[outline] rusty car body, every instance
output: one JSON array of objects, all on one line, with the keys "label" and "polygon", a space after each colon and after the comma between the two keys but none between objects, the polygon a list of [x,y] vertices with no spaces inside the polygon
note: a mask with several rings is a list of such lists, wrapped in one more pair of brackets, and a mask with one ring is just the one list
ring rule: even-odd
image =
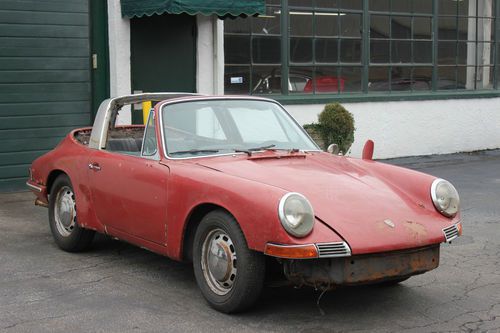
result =
[{"label": "rusty car body", "polygon": [[[293,284],[328,289],[338,286],[374,283],[395,283],[436,268],[439,263],[439,244],[450,241],[462,233],[458,193],[449,182],[429,175],[373,161],[370,152],[360,159],[324,153],[278,102],[269,99],[254,97],[205,96],[190,94],[159,93],[124,96],[104,101],[98,111],[93,127],[77,129],[68,134],[57,147],[33,162],[27,184],[36,195],[36,204],[49,207],[49,224],[56,244],[65,251],[80,251],[88,247],[95,232],[104,233],[176,260],[192,261],[197,282],[204,296],[212,307],[227,313],[245,310],[257,300],[264,284],[266,273],[276,268]],[[125,106],[145,101],[157,102],[145,125],[118,125],[119,111]]]}]

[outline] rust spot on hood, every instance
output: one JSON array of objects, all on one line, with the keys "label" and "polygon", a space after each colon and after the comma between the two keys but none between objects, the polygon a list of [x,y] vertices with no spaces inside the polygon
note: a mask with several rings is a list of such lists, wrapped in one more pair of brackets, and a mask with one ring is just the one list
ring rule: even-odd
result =
[{"label": "rust spot on hood", "polygon": [[417,222],[406,220],[403,224],[410,234],[410,236],[416,240],[418,242],[422,242],[427,236],[427,231],[426,227],[422,224]]}]

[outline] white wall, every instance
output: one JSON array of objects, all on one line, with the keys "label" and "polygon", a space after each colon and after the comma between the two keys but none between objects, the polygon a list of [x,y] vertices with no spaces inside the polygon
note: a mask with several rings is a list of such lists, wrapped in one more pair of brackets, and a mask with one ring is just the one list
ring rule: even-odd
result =
[{"label": "white wall", "polygon": [[[500,148],[500,98],[484,98],[480,99],[469,99],[387,102],[347,103],[342,105],[353,114],[355,121],[355,141],[351,149],[351,156],[360,157],[365,140],[372,139],[375,143],[374,158],[389,158],[394,157],[452,153],[458,152]],[[285,108],[302,124],[313,122],[317,121],[317,114],[322,111],[323,105],[289,105]]]},{"label": "white wall", "polygon": [[204,94],[212,94],[214,89],[213,86],[214,68],[213,64],[214,42],[213,26],[211,17],[202,15],[197,15],[197,30],[198,28],[197,37],[197,63],[196,76],[197,92]]},{"label": "white wall", "polygon": [[[111,97],[115,97],[130,94],[131,90],[130,52],[130,20],[121,16],[120,0],[108,0],[108,24],[109,46],[110,85],[110,93]],[[130,108],[126,107],[120,111],[117,121],[120,124],[131,124],[131,115]]]},{"label": "white wall", "polygon": [[197,74],[196,76],[197,92],[203,94],[223,94],[223,57],[223,26],[220,20],[214,15],[211,16],[197,15],[197,27],[198,31],[197,48]]}]

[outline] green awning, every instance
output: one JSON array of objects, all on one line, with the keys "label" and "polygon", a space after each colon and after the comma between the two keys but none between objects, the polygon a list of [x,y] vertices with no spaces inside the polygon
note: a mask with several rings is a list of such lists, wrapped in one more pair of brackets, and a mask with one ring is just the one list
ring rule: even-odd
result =
[{"label": "green awning", "polygon": [[165,13],[172,14],[177,14],[186,13],[190,15],[194,15],[198,14],[209,15],[215,14],[222,18],[228,17],[247,16],[251,16],[265,13],[265,0],[242,0],[238,1],[234,0],[121,0],[122,16],[130,18],[136,17],[149,16],[156,14],[160,15]]}]

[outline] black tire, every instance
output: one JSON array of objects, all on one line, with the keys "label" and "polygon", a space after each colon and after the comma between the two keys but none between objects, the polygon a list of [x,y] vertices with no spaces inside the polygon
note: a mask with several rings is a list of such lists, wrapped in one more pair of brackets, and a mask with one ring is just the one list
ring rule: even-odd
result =
[{"label": "black tire", "polygon": [[[78,252],[83,251],[88,248],[91,243],[95,233],[94,231],[82,228],[78,225],[76,215],[76,200],[71,182],[69,178],[65,173],[57,177],[51,188],[49,200],[49,225],[55,242],[62,250],[70,252]],[[56,210],[56,205],[65,207],[67,211],[63,211],[63,209]]]},{"label": "black tire", "polygon": [[[229,214],[221,209],[209,213],[203,218],[195,233],[193,248],[193,263],[196,280],[204,297],[213,308],[224,313],[233,313],[242,311],[252,306],[260,296],[264,284],[265,274],[265,257],[260,253],[249,250],[244,236],[236,220]],[[226,260],[202,250],[209,246],[218,250],[218,255],[224,251]],[[213,269],[215,276],[209,267],[213,267],[208,264],[209,258],[216,260],[211,262],[223,263]],[[221,271],[225,276],[221,277]]]}]

